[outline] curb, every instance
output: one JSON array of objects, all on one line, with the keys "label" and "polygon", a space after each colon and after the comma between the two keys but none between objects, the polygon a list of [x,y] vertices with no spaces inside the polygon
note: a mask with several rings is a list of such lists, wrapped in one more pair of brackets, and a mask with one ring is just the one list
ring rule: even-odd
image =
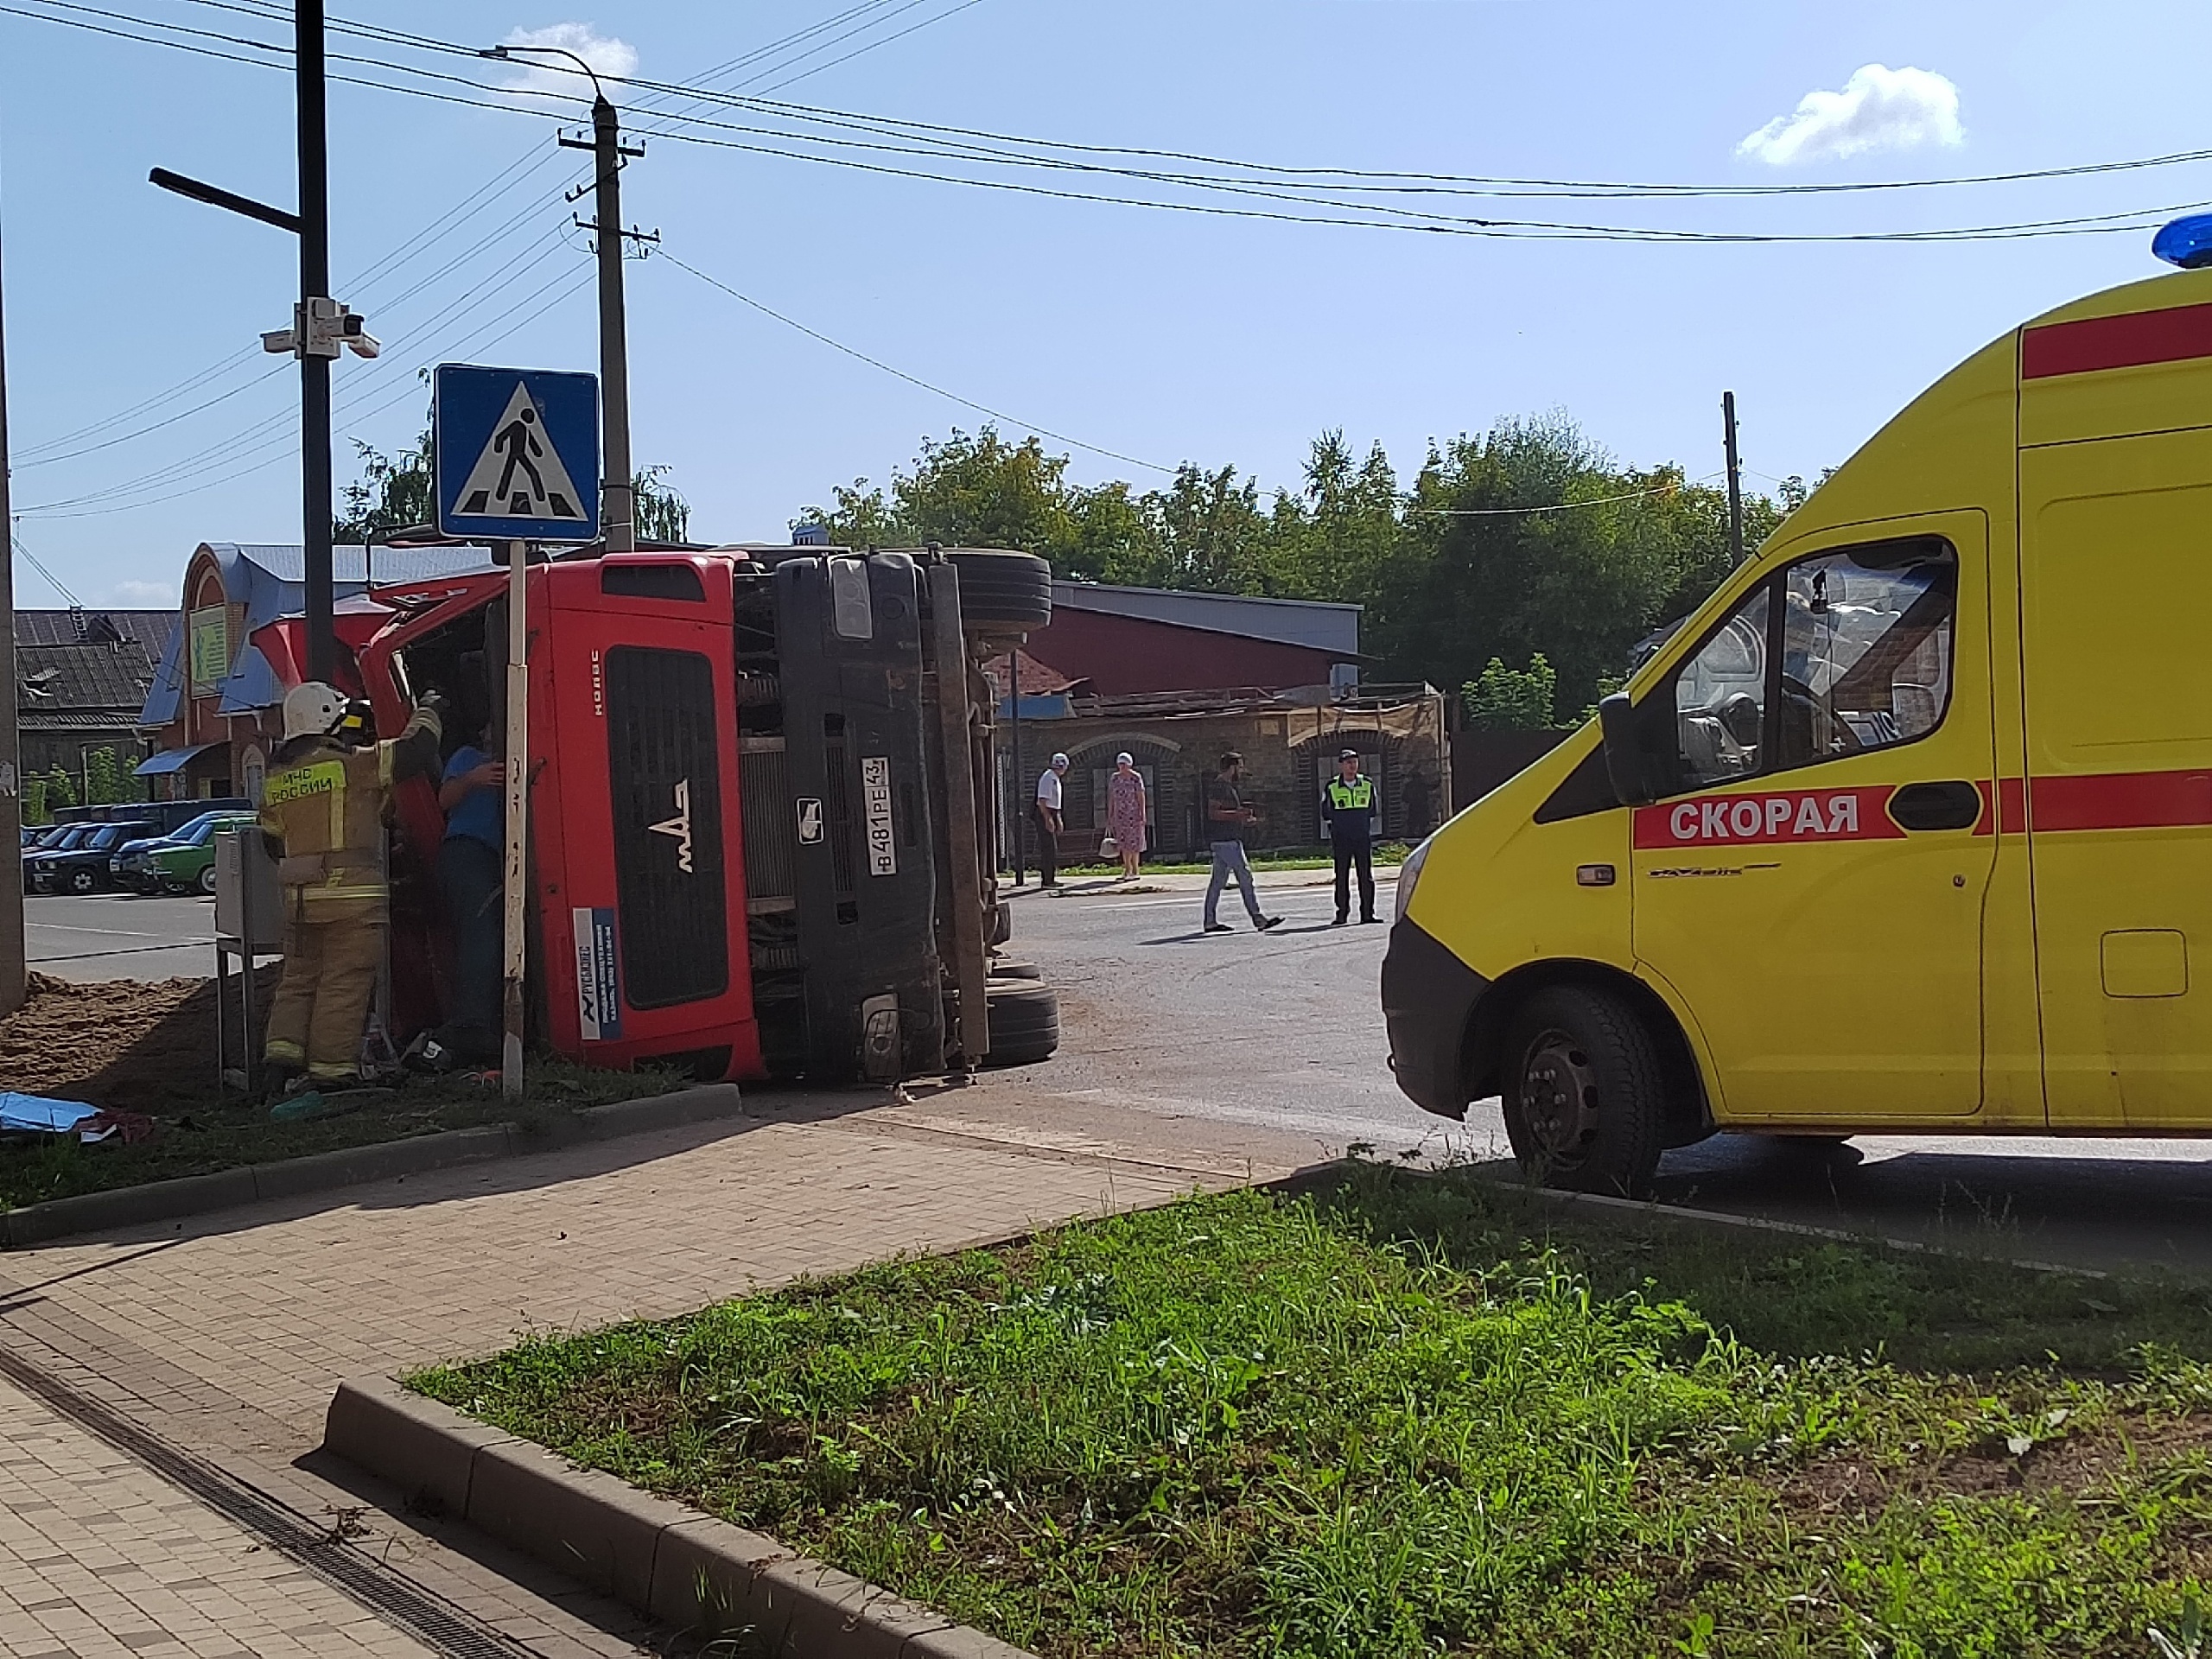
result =
[{"label": "curb", "polygon": [[737,1085],[726,1083],[690,1087],[657,1096],[586,1108],[537,1126],[505,1123],[468,1128],[44,1202],[0,1213],[0,1247],[20,1248],[98,1230],[124,1228],[479,1162],[525,1155],[591,1141],[607,1140],[728,1117],[742,1109]]},{"label": "curb", "polygon": [[773,1540],[643,1492],[607,1472],[580,1470],[543,1447],[480,1423],[382,1376],[341,1383],[327,1408],[324,1449],[394,1485],[413,1509],[463,1521],[601,1593],[609,1595],[684,1633],[719,1635],[747,1631],[763,1659],[1035,1659],[1033,1656],[780,1546]]}]

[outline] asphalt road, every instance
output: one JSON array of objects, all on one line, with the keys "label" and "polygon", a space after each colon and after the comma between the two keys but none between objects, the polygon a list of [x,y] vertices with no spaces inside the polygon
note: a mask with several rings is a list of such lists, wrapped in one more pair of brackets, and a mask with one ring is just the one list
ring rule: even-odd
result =
[{"label": "asphalt road", "polygon": [[82,981],[213,976],[213,900],[204,897],[141,897],[119,893],[84,896],[29,894],[25,898],[27,957],[32,968],[64,978]]},{"label": "asphalt road", "polygon": [[[917,1085],[915,1113],[942,1126],[1210,1171],[1317,1161],[1362,1143],[1379,1157],[1486,1160],[1506,1154],[1498,1103],[1477,1102],[1463,1124],[1428,1116],[1403,1098],[1390,1078],[1376,990],[1387,926],[1332,927],[1325,873],[1263,877],[1262,904],[1285,924],[1265,936],[1252,932],[1233,893],[1223,901],[1230,934],[1200,931],[1201,878],[1149,877],[1134,892],[1096,881],[1017,894],[1013,953],[1033,958],[1061,995],[1065,1043],[1049,1063],[985,1075],[968,1089]],[[1663,1202],[2095,1268],[2166,1263],[2212,1272],[2212,1141],[2004,1137],[1861,1137],[1832,1158],[1762,1137],[1725,1135],[1669,1155],[1661,1170]],[[212,901],[200,898],[32,897],[26,899],[30,961],[42,970],[81,980],[212,974]],[[1387,878],[1379,895],[1387,917],[1395,895]]]},{"label": "asphalt road", "polygon": [[[1280,930],[1255,936],[1232,898],[1222,912],[1238,931],[1211,937],[1199,931],[1200,894],[1173,876],[1148,883],[1185,889],[1122,895],[1096,885],[1018,898],[1013,952],[1034,958],[1062,995],[1064,1049],[1046,1065],[986,1078],[985,1097],[1018,1086],[1039,1092],[1082,1132],[1125,1146],[1157,1142],[1213,1167],[1243,1148],[1255,1157],[1333,1154],[1358,1141],[1382,1157],[1503,1159],[1506,1143],[1498,1102],[1477,1102],[1462,1124],[1428,1116],[1403,1098],[1390,1078],[1377,995],[1387,927],[1329,928],[1333,903],[1322,877],[1281,875],[1262,889],[1263,906],[1287,918]],[[2212,1141],[2087,1140],[2054,1137],[1862,1136],[1833,1156],[1764,1136],[1721,1135],[1668,1155],[1660,1171],[1662,1202],[2032,1259],[2103,1268],[2159,1263],[2212,1272]]]}]

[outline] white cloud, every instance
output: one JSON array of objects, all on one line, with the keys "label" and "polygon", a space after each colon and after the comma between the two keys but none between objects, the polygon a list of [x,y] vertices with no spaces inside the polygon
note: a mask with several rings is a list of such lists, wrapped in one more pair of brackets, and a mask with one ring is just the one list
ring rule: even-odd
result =
[{"label": "white cloud", "polygon": [[119,608],[168,608],[178,603],[178,583],[124,579],[111,584],[109,602]]},{"label": "white cloud", "polygon": [[1941,73],[1909,67],[1894,69],[1876,62],[1857,69],[1839,92],[1817,89],[1806,94],[1793,112],[1776,118],[1738,143],[1738,155],[1777,166],[1846,158],[1877,149],[1907,149],[1930,144],[1956,145],[1963,142],[1957,86]]},{"label": "white cloud", "polygon": [[[575,54],[601,75],[630,76],[638,69],[639,57],[636,48],[617,37],[600,35],[592,23],[568,22],[535,29],[515,29],[505,37],[505,45],[556,48]],[[513,86],[588,98],[591,97],[589,82],[563,58],[533,56],[534,60],[516,59]]]}]

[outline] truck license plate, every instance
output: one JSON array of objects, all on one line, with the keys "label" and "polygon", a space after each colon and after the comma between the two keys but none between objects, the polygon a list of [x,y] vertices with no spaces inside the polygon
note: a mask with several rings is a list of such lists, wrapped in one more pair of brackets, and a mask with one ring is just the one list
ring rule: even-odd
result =
[{"label": "truck license plate", "polygon": [[863,757],[861,762],[869,872],[872,876],[894,875],[897,870],[893,819],[889,762],[887,757]]}]

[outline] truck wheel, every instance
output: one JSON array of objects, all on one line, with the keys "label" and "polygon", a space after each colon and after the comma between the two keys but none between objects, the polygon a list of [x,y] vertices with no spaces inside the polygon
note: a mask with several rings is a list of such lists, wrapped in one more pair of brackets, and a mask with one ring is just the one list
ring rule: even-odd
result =
[{"label": "truck wheel", "polygon": [[994,957],[989,960],[988,971],[989,978],[1006,981],[1037,981],[1041,979],[1041,971],[1035,963],[1012,957]]},{"label": "truck wheel", "polygon": [[197,889],[201,894],[211,896],[215,893],[217,886],[216,870],[212,864],[201,871],[196,880]]},{"label": "truck wheel", "polygon": [[989,1052],[983,1064],[995,1067],[1034,1063],[1048,1058],[1058,1046],[1060,1031],[1056,995],[1049,988],[1031,982],[1000,980],[990,983],[987,994]]},{"label": "truck wheel", "polygon": [[1561,987],[1538,992],[1516,1013],[1506,1051],[1504,1116],[1512,1150],[1531,1179],[1569,1190],[1637,1197],[1648,1191],[1663,1145],[1665,1078],[1656,1045],[1640,1015],[1621,998],[1605,991]]},{"label": "truck wheel", "polygon": [[972,632],[979,629],[1025,631],[1046,626],[1052,615],[1052,572],[1048,562],[1034,555],[1004,550],[950,550],[944,556],[958,572],[962,616],[964,627]]}]

